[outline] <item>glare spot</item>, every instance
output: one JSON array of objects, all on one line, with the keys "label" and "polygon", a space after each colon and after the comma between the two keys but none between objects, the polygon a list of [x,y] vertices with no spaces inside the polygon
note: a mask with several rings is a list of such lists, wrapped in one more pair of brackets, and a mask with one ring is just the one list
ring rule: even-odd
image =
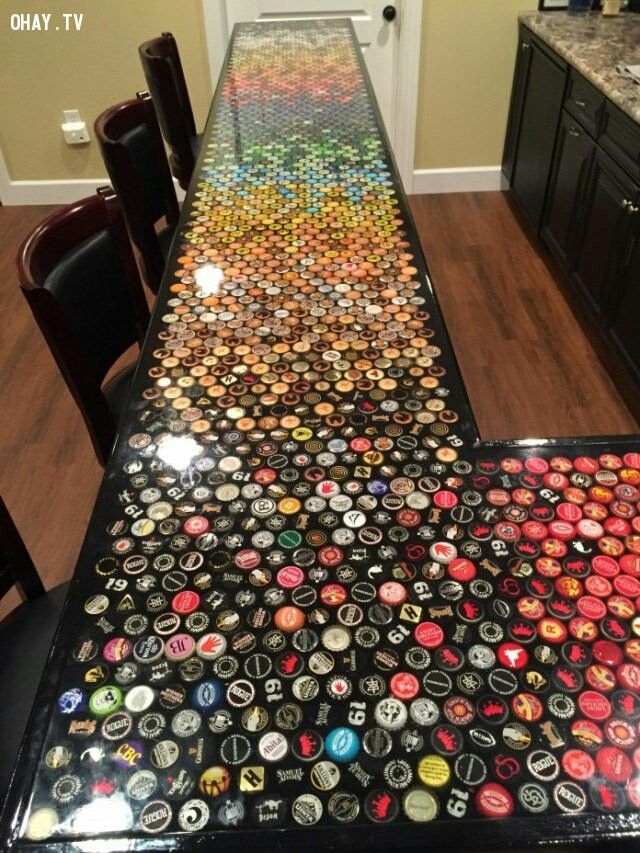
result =
[{"label": "glare spot", "polygon": [[212,264],[206,264],[196,269],[194,276],[197,285],[199,289],[197,296],[201,298],[204,297],[219,294],[224,276],[223,270]]},{"label": "glare spot", "polygon": [[187,469],[195,457],[201,454],[202,450],[201,446],[191,436],[172,436],[168,435],[160,439],[158,443],[157,456],[164,462],[176,470],[182,471]]},{"label": "glare spot", "polygon": [[103,833],[124,831],[130,829],[133,824],[133,813],[128,803],[121,794],[111,797],[100,797],[77,810],[72,818],[72,831],[76,834],[89,834],[93,835]]}]

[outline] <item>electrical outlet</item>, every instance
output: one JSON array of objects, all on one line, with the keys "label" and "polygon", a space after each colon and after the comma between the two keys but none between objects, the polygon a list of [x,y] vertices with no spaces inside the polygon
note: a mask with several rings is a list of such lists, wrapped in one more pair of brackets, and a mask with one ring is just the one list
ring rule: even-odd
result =
[{"label": "electrical outlet", "polygon": [[90,140],[86,124],[81,118],[78,110],[64,110],[64,120],[61,126],[65,140],[70,145],[87,144]]}]

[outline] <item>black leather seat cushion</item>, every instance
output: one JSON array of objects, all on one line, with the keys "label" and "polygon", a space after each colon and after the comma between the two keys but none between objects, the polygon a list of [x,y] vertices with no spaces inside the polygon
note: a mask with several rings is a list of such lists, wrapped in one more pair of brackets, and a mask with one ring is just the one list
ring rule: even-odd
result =
[{"label": "black leather seat cushion", "polygon": [[[162,174],[159,167],[159,162],[154,148],[155,140],[147,124],[141,124],[121,136],[119,142],[126,149],[132,165],[139,179],[150,218],[154,222],[163,216],[165,208]],[[125,189],[121,189],[119,193],[124,194]]]},{"label": "black leather seat cushion", "polygon": [[135,314],[130,297],[129,286],[118,248],[111,233],[107,231],[100,231],[76,246],[63,257],[48,276],[45,285],[61,306],[66,321],[81,351],[95,372],[97,378],[100,383],[115,361],[138,337],[135,325]]},{"label": "black leather seat cushion", "polygon": [[68,584],[62,584],[44,595],[18,606],[0,625],[0,682],[3,700],[0,704],[0,812],[5,797],[12,771],[26,726],[68,589]]}]

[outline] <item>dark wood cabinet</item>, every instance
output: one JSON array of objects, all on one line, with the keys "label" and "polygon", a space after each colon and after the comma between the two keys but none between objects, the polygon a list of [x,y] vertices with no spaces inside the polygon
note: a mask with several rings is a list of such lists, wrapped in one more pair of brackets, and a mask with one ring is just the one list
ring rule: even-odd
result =
[{"label": "dark wood cabinet", "polygon": [[532,39],[527,30],[521,27],[516,59],[516,63],[512,88],[508,122],[502,161],[502,171],[510,185],[512,180],[522,115],[522,110],[524,102],[530,65]]},{"label": "dark wood cabinet", "polygon": [[618,377],[618,387],[632,405],[621,364],[640,385],[640,125],[609,101],[603,93],[525,27],[521,28],[502,167],[515,203],[564,270],[576,302],[586,320],[590,320],[604,361]]},{"label": "dark wood cabinet", "polygon": [[577,249],[576,241],[579,233],[582,203],[596,148],[595,142],[565,109],[561,119],[549,187],[549,195],[541,235],[558,259],[567,270],[572,268]]},{"label": "dark wood cabinet", "polygon": [[528,66],[524,88],[519,128],[511,179],[511,186],[521,208],[534,228],[538,230],[540,226],[559,118],[563,103],[566,78],[566,66],[556,63],[534,40],[530,40],[528,50]]},{"label": "dark wood cabinet", "polygon": [[628,368],[636,380],[640,382],[640,200],[638,196],[634,203],[626,208],[626,213],[631,222],[631,230],[626,257],[623,259],[619,290],[609,322],[610,334],[619,347]]},{"label": "dark wood cabinet", "polygon": [[573,274],[574,278],[592,307],[598,314],[609,313],[630,229],[630,218],[627,207],[634,202],[636,194],[635,184],[614,162],[604,151],[597,149],[586,194],[579,249]]}]

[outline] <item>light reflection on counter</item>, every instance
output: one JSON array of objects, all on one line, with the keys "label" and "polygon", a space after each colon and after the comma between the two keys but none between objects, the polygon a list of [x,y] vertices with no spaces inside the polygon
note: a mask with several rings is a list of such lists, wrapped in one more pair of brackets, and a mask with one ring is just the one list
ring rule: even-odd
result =
[{"label": "light reflection on counter", "polygon": [[224,276],[223,270],[212,264],[205,264],[195,270],[194,277],[199,290],[197,294],[198,298],[217,295],[220,291]]},{"label": "light reflection on counter", "polygon": [[195,457],[202,454],[203,448],[191,436],[179,436],[165,435],[158,440],[157,456],[168,465],[178,471],[184,471],[189,467]]}]

